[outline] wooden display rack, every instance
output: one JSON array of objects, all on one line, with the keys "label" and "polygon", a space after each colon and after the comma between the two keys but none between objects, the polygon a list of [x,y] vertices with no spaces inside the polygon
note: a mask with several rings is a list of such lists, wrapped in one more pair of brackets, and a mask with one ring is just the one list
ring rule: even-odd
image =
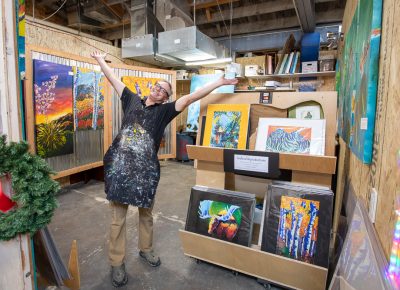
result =
[{"label": "wooden display rack", "polygon": [[[318,266],[261,251],[259,245],[254,245],[247,247],[212,238],[183,230],[180,230],[180,237],[185,255],[231,269],[273,283],[294,289],[317,290],[325,290],[328,269]],[[293,182],[331,187],[332,177],[336,169],[336,158],[334,154],[336,123],[336,104],[337,96],[336,92],[288,93],[274,93],[271,105],[263,105],[273,109],[286,110],[297,104],[309,101],[315,101],[321,104],[326,122],[326,143],[325,148],[326,156],[318,156],[297,154],[279,153],[279,169],[291,170]],[[198,145],[187,145],[189,158],[197,160],[196,184],[214,188],[245,191],[240,188],[246,188],[246,192],[253,193],[260,197],[264,198],[268,180],[260,178],[240,176],[224,172],[224,151],[228,149],[206,147]],[[200,116],[205,115],[208,104],[217,103],[237,103],[258,104],[259,98],[259,93],[248,94],[219,94],[211,95],[201,101]],[[251,110],[250,117],[250,150],[255,148],[253,140],[256,134],[256,128],[251,124],[258,124],[258,118],[262,116],[262,110]],[[258,233],[253,230],[253,235]]]}]

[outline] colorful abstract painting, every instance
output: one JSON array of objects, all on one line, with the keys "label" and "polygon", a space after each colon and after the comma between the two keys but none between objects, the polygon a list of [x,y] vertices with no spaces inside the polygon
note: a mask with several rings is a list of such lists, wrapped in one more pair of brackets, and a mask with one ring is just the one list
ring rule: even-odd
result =
[{"label": "colorful abstract painting", "polygon": [[345,42],[341,59],[339,59],[339,79],[338,94],[339,98],[338,105],[339,110],[338,127],[339,134],[348,144],[356,156],[362,161],[367,164],[372,163],[372,157],[377,95],[377,89],[379,70],[379,54],[381,34],[382,0],[360,0],[356,10],[350,27],[345,36]]},{"label": "colorful abstract painting", "polygon": [[104,100],[105,80],[101,73],[89,69],[74,67],[74,116],[75,130],[100,129],[104,128]]},{"label": "colorful abstract painting", "polygon": [[209,237],[226,241],[232,243],[248,246],[251,244],[252,230],[256,200],[254,194],[212,188],[201,186],[194,186],[191,191],[186,222],[185,226],[185,230]]},{"label": "colorful abstract painting", "polygon": [[205,146],[225,148],[246,149],[248,132],[249,112],[250,106],[245,104],[241,105],[233,104],[234,105],[226,104],[213,104],[208,106],[207,111],[206,123],[203,144]]},{"label": "colorful abstract painting", "polygon": [[326,123],[324,119],[317,120],[309,119],[276,118],[275,118],[260,118],[257,131],[255,150],[263,151],[278,152],[293,153],[319,155],[324,155],[325,149],[325,129]]},{"label": "colorful abstract painting", "polygon": [[265,211],[261,241],[261,250],[271,253],[280,255],[303,262],[321,266],[327,268],[329,264],[329,247],[331,239],[332,218],[333,206],[333,192],[329,189],[325,187],[312,186],[280,181],[273,181],[268,187],[267,198],[266,202],[267,206]]},{"label": "colorful abstract painting", "polygon": [[74,128],[73,123],[73,76],[72,67],[53,63],[39,60],[33,60],[34,80],[34,100],[35,114],[36,148],[37,154],[44,158],[51,157],[73,153],[73,132]]},{"label": "colorful abstract painting", "polygon": [[317,241],[318,223],[319,202],[315,201],[292,197],[286,196],[282,196],[281,201],[278,236],[277,243],[277,254],[281,255],[312,264],[316,248],[315,246]]},{"label": "colorful abstract painting", "polygon": [[214,236],[220,239],[225,240],[232,241],[236,235],[240,227],[242,216],[242,211],[241,207],[234,205],[228,204],[223,202],[219,202],[210,200],[204,200],[200,202],[198,214],[200,219],[204,221],[204,226],[207,227],[207,231],[210,236]]},{"label": "colorful abstract painting", "polygon": [[[200,100],[199,100],[189,105],[188,109],[188,113],[186,131],[197,132],[199,127],[200,105]],[[191,79],[190,93],[192,93],[208,84],[213,82],[222,76],[222,74],[207,74],[205,75],[194,75]],[[218,88],[210,93],[234,93],[234,85],[225,85],[227,86],[222,86]],[[231,79],[235,77],[235,73],[228,73],[224,75],[226,78]]]},{"label": "colorful abstract painting", "polygon": [[311,133],[311,128],[307,127],[287,126],[268,126],[268,135],[265,147],[266,151],[277,152],[303,153],[308,154],[310,153]]},{"label": "colorful abstract painting", "polygon": [[140,98],[144,98],[144,97],[149,95],[150,93],[151,88],[161,79],[157,78],[148,78],[142,77],[122,76],[122,81],[133,93],[137,94]]}]

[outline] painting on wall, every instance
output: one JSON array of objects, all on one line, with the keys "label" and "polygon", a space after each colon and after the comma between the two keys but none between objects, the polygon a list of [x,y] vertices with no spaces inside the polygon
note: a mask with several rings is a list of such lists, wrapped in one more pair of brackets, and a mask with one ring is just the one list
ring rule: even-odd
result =
[{"label": "painting on wall", "polygon": [[215,189],[201,186],[194,186],[191,191],[185,230],[218,239],[246,246],[250,246],[254,211],[255,209],[255,195],[251,194],[232,191]]},{"label": "painting on wall", "polygon": [[301,185],[288,182],[275,181],[268,186],[268,197],[263,226],[261,249],[268,252],[307,263],[318,265],[324,267],[328,267],[329,257],[329,249],[332,221],[333,199],[333,193],[330,189],[323,187]]},{"label": "painting on wall", "polygon": [[102,129],[104,126],[104,100],[105,80],[101,73],[89,69],[74,67],[74,116],[75,130]]},{"label": "painting on wall", "polygon": [[340,78],[339,82],[340,86],[338,91],[339,99],[338,103],[339,111],[338,130],[340,135],[348,144],[354,154],[362,161],[367,164],[372,163],[372,157],[377,95],[377,88],[379,72],[379,54],[381,34],[382,4],[382,0],[360,0],[356,10],[350,27],[345,37],[345,43],[341,59],[339,60]]},{"label": "painting on wall", "polygon": [[[188,110],[187,122],[186,131],[197,132],[199,127],[200,105],[200,100],[199,100],[189,105]],[[192,93],[208,84],[213,82],[222,76],[222,74],[207,74],[205,75],[194,75],[191,79],[190,93]],[[222,86],[218,88],[210,93],[234,93],[234,85],[225,85],[227,86]],[[224,75],[227,79],[231,79],[235,77],[235,73],[228,73]]]},{"label": "painting on wall", "polygon": [[203,144],[205,146],[225,148],[242,149],[246,149],[248,133],[249,115],[250,105],[246,104],[213,104],[209,105],[208,104]]},{"label": "painting on wall", "polygon": [[134,76],[123,76],[122,78],[122,82],[134,93],[138,95],[142,100],[145,96],[149,96],[151,89],[160,79],[158,78],[132,77]]},{"label": "painting on wall", "polygon": [[320,155],[324,155],[325,147],[325,120],[316,120],[281,118],[260,118],[257,134],[255,149],[261,151],[293,153]]},{"label": "painting on wall", "polygon": [[35,118],[36,150],[38,155],[45,158],[69,154],[73,153],[73,132],[74,128],[73,121],[73,74],[72,67],[39,60],[33,60],[34,80],[34,98]]}]

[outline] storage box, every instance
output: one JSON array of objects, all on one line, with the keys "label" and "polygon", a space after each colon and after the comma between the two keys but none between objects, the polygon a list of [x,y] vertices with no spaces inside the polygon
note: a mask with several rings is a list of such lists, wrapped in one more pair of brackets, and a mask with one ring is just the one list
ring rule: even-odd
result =
[{"label": "storage box", "polygon": [[258,65],[246,65],[245,68],[245,76],[255,76],[259,74],[258,71],[260,70],[260,66]]},{"label": "storage box", "polygon": [[323,72],[328,71],[334,71],[335,69],[335,59],[321,59],[323,60],[319,60],[319,71]]},{"label": "storage box", "polygon": [[318,70],[318,62],[316,61],[311,61],[307,62],[302,62],[302,73],[308,73],[317,72]]}]

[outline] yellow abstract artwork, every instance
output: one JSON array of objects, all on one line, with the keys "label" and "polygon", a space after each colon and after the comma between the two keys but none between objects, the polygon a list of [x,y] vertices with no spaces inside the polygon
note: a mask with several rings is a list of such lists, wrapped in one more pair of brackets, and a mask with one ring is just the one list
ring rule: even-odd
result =
[{"label": "yellow abstract artwork", "polygon": [[250,105],[246,104],[212,104],[208,105],[204,135],[204,140],[203,145],[205,146],[225,148],[240,149],[246,149],[248,133],[249,115]]},{"label": "yellow abstract artwork", "polygon": [[151,88],[161,79],[157,78],[150,78],[140,77],[124,76],[123,78],[122,76],[122,81],[133,93],[137,94],[140,98],[144,98],[144,97],[149,95],[150,93]]}]

